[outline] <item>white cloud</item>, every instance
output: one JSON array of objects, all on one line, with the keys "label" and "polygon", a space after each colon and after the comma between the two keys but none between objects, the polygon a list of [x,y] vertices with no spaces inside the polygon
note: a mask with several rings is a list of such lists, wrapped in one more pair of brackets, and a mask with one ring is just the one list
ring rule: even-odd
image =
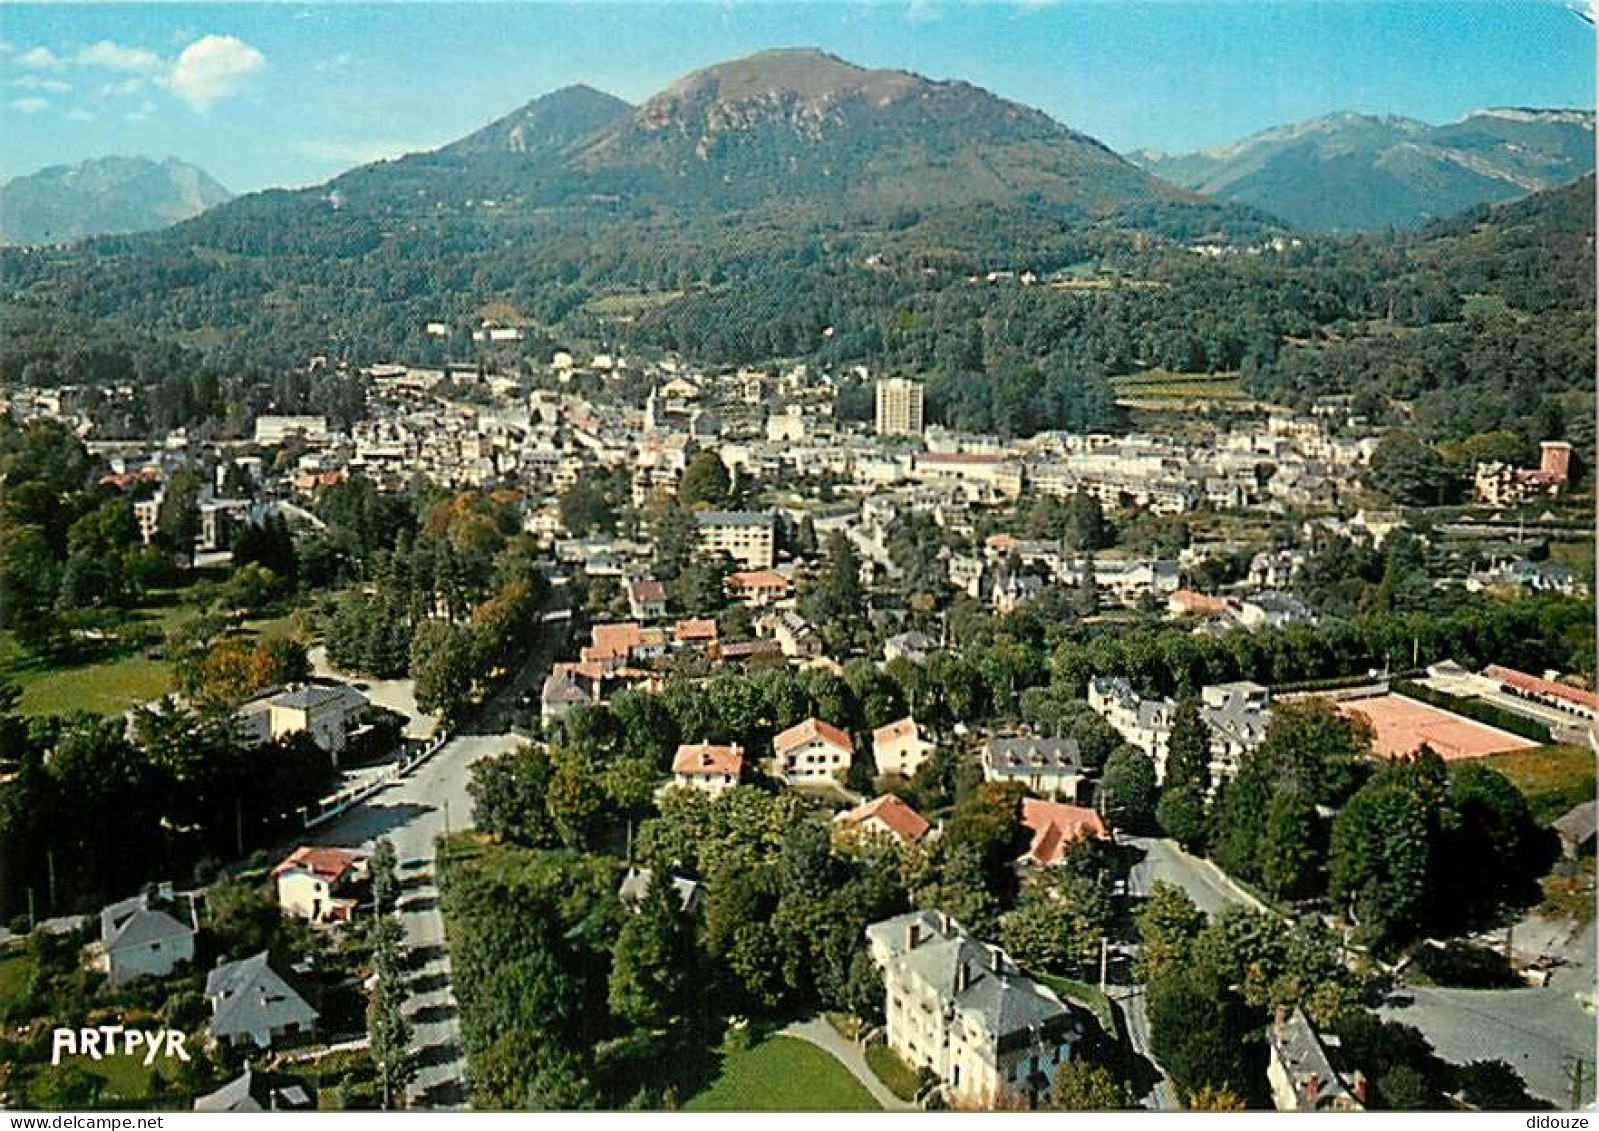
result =
[{"label": "white cloud", "polygon": [[66,112],[65,117],[69,120],[76,122],[91,122],[97,119],[95,114],[81,107],[75,107]]},{"label": "white cloud", "polygon": [[28,89],[54,93],[66,93],[72,89],[71,85],[63,80],[32,75],[21,75],[7,81],[7,85],[18,88]]},{"label": "white cloud", "polygon": [[110,83],[101,87],[99,92],[102,97],[127,97],[138,93],[144,89],[146,81],[143,77],[133,76],[119,82]]},{"label": "white cloud", "polygon": [[98,67],[110,70],[144,74],[154,74],[164,69],[165,65],[159,56],[147,49],[120,45],[110,40],[102,40],[78,51],[73,60],[80,65]]},{"label": "white cloud", "polygon": [[257,49],[232,36],[208,35],[193,42],[182,51],[171,71],[162,81],[171,92],[197,110],[205,111],[216,102],[237,93],[247,78],[265,67],[265,57]]},{"label": "white cloud", "polygon": [[155,103],[147,100],[133,110],[126,113],[124,117],[127,122],[137,124],[147,122],[153,117],[156,107]]},{"label": "white cloud", "polygon": [[908,23],[915,25],[930,23],[940,19],[943,13],[932,0],[910,0],[906,10],[905,17]]},{"label": "white cloud", "polygon": [[34,114],[47,110],[50,104],[47,99],[35,96],[29,96],[13,100],[9,104],[10,108],[24,114]]},{"label": "white cloud", "polygon": [[63,66],[62,61],[47,48],[40,46],[31,49],[16,57],[15,62],[22,67],[34,70],[57,70]]}]

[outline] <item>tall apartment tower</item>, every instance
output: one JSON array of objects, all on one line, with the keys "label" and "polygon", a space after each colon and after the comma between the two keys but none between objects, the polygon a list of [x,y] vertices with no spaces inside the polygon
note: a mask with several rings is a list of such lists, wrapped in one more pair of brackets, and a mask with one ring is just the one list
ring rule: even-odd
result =
[{"label": "tall apartment tower", "polygon": [[902,378],[878,380],[875,387],[875,432],[882,436],[903,435],[920,436],[924,427],[924,387],[921,383]]}]

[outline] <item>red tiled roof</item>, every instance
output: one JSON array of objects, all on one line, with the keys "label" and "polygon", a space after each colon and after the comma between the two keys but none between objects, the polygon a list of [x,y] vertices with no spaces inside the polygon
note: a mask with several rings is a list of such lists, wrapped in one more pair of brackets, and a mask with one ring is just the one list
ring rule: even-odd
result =
[{"label": "red tiled roof", "polygon": [[1227,604],[1225,600],[1184,588],[1174,591],[1168,599],[1170,605],[1181,608],[1190,613],[1219,613],[1226,610]]},{"label": "red tiled roof", "polygon": [[792,581],[781,573],[775,570],[737,571],[729,576],[727,584],[731,587],[737,589],[786,591],[792,588]]},{"label": "red tiled roof", "polygon": [[1599,697],[1592,692],[1497,665],[1491,665],[1484,669],[1484,675],[1505,685],[1527,693],[1551,696],[1593,710],[1599,710]]},{"label": "red tiled roof", "polygon": [[703,775],[715,775],[728,774],[736,777],[741,774],[743,765],[743,750],[739,745],[682,744],[677,749],[672,768],[674,774]]},{"label": "red tiled roof", "polygon": [[336,881],[357,865],[364,857],[359,853],[352,850],[332,847],[301,846],[272,870],[272,875],[277,876],[290,871],[304,871],[323,878]]},{"label": "red tiled roof", "polygon": [[651,579],[645,579],[634,582],[630,587],[629,594],[631,599],[637,602],[664,603],[667,599],[666,590],[661,582]]},{"label": "red tiled roof", "polygon": [[673,632],[676,638],[681,641],[716,641],[718,633],[715,620],[708,618],[692,618],[678,621]]},{"label": "red tiled roof", "polygon": [[1084,836],[1104,839],[1107,835],[1103,822],[1095,811],[1088,808],[1030,798],[1023,798],[1022,824],[1033,833],[1033,839],[1023,859],[1039,865],[1050,865],[1057,861],[1070,843]]},{"label": "red tiled roof", "polygon": [[873,733],[874,744],[889,742],[901,738],[914,737],[918,736],[918,725],[913,717],[909,716],[875,729]]},{"label": "red tiled roof", "polygon": [[902,840],[916,840],[926,834],[931,827],[930,823],[908,804],[895,795],[888,794],[869,801],[841,816],[838,820],[851,824],[859,824],[874,818],[880,821]]},{"label": "red tiled roof", "polygon": [[815,739],[820,739],[840,747],[853,754],[853,744],[848,734],[838,727],[816,718],[812,717],[778,734],[773,740],[774,751],[781,753]]}]

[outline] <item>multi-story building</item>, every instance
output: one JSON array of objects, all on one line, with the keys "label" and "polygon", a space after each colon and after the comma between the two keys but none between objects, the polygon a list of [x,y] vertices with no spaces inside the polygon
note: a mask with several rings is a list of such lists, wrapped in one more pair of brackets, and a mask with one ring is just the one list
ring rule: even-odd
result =
[{"label": "multi-story building", "polygon": [[877,380],[875,388],[875,432],[881,436],[920,436],[924,429],[925,388],[921,383],[902,378]]},{"label": "multi-story building", "polygon": [[705,553],[725,553],[746,570],[770,570],[775,561],[775,522],[771,513],[743,511],[701,511],[696,516],[699,530],[700,548]]},{"label": "multi-story building", "polygon": [[1079,746],[1075,739],[1017,737],[990,739],[982,751],[981,762],[985,781],[1020,783],[1033,793],[1076,801],[1085,775]]},{"label": "multi-story building", "polygon": [[888,1045],[914,1070],[927,1069],[937,1076],[946,1099],[955,1107],[991,1107],[1018,1103],[1036,1104],[1047,1099],[1056,1067],[1069,1060],[1084,1031],[1080,1019],[1050,989],[1026,977],[1002,949],[969,938],[958,923],[938,911],[918,910],[870,925],[866,931],[871,957],[883,974]]}]

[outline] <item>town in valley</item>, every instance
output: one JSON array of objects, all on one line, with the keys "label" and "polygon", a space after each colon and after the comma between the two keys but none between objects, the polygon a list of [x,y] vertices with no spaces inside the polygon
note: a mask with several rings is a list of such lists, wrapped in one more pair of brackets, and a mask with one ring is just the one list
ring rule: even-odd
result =
[{"label": "town in valley", "polygon": [[[1591,111],[1486,108],[1445,127],[1347,113],[1194,154],[1117,153],[1044,113],[966,83],[859,65],[810,48],[766,51],[692,72],[636,105],[584,85],[560,89],[450,144],[239,197],[180,161],[136,170],[140,192],[183,188],[193,215],[134,216],[131,163],[5,187],[0,298],[0,1107],[54,1111],[1523,1111],[1592,1109],[1595,1078],[1594,178]],[[165,65],[105,39],[90,49],[4,47],[39,102],[81,69]],[[128,1051],[51,1042],[99,1026],[166,1034],[183,1056]],[[184,58],[150,88],[220,115],[233,88],[190,97]]]}]

